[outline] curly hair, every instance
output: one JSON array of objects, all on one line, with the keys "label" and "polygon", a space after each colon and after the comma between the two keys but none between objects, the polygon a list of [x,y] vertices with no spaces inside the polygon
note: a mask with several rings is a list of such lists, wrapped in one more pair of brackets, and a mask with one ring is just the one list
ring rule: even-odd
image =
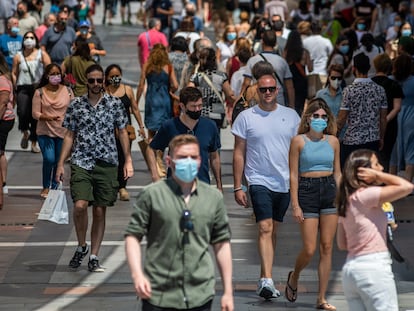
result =
[{"label": "curly hair", "polygon": [[164,69],[162,68],[166,65],[172,64],[171,63],[169,59],[167,49],[164,45],[160,44],[155,44],[153,48],[150,53],[149,57],[146,64],[147,65],[146,70],[146,74],[153,72],[159,73]]},{"label": "curly hair", "polygon": [[304,112],[301,119],[298,130],[298,134],[302,134],[306,133],[310,130],[309,119],[312,117],[313,113],[320,109],[324,109],[328,117],[328,123],[327,127],[324,131],[325,134],[332,135],[336,135],[337,127],[335,117],[327,104],[323,99],[319,98],[313,98],[309,103],[306,110]]}]

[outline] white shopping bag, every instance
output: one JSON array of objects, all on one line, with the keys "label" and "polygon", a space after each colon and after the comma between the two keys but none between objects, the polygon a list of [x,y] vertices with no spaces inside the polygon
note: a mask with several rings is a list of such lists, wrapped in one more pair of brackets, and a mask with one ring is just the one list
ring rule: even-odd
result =
[{"label": "white shopping bag", "polygon": [[50,189],[48,195],[43,204],[38,217],[39,220],[47,220],[59,224],[68,224],[69,222],[68,208],[67,204],[66,195],[62,188],[62,183],[60,183],[57,189]]}]

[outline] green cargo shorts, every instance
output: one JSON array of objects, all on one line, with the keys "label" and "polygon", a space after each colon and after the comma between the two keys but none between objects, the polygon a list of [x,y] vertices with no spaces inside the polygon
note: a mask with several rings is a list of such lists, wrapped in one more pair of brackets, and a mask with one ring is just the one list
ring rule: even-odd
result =
[{"label": "green cargo shorts", "polygon": [[118,170],[117,166],[101,161],[97,161],[93,170],[86,170],[76,165],[71,164],[71,172],[70,189],[73,202],[80,200],[89,201],[89,205],[98,206],[113,206],[117,198],[117,194],[119,185],[117,178]]}]

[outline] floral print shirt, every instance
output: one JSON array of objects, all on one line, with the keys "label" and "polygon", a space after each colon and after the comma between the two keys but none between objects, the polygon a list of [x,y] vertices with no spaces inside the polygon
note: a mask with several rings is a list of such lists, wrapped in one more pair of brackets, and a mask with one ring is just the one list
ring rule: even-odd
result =
[{"label": "floral print shirt", "polygon": [[98,160],[103,161],[109,164],[118,165],[117,149],[114,134],[115,128],[124,129],[128,123],[127,113],[121,101],[118,98],[105,93],[94,108],[89,102],[87,95],[75,98],[70,104],[67,110],[63,124],[63,126],[74,133],[74,143],[72,148],[71,163],[87,170],[92,170]]},{"label": "floral print shirt", "polygon": [[343,99],[340,110],[346,110],[349,112],[347,120],[347,128],[342,142],[346,145],[360,145],[380,140],[380,113],[381,109],[387,110],[388,105],[385,91],[383,87],[377,84],[368,78],[356,78],[352,84],[346,87],[343,92]]}]

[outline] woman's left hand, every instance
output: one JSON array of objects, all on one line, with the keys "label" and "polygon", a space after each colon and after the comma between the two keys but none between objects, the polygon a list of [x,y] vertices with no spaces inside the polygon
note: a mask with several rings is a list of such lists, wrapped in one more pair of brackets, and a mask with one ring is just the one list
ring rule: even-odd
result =
[{"label": "woman's left hand", "polygon": [[302,223],[304,221],[303,212],[301,208],[299,207],[294,207],[293,210],[292,215],[296,222],[298,223]]}]

